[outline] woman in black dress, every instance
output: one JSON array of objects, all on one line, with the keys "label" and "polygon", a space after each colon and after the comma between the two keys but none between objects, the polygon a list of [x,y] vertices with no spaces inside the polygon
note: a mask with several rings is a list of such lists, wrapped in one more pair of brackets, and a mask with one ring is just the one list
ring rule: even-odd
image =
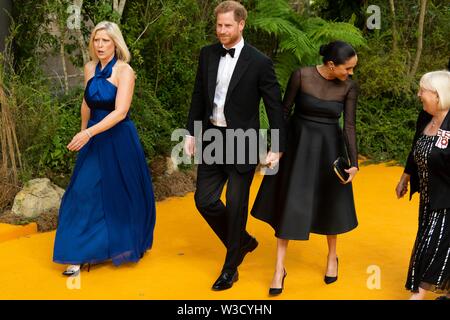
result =
[{"label": "woman in black dress", "polygon": [[447,294],[438,299],[450,299],[450,166],[450,150],[448,146],[450,139],[450,81],[450,71],[437,71],[425,74],[421,79],[418,95],[423,103],[423,109],[418,117],[413,145],[406,164],[404,172],[396,189],[397,198],[401,198],[406,194],[409,182],[411,186],[410,198],[416,192],[420,192],[419,219],[419,225],[416,239],[411,257],[407,279],[405,287],[412,292],[411,300],[423,299],[427,291]]},{"label": "woman in black dress", "polygon": [[[358,170],[355,127],[356,104],[358,95],[356,86],[350,78],[357,63],[356,51],[348,43],[336,41],[321,47],[320,51],[323,61],[323,65],[300,68],[292,73],[285,94],[283,103],[289,128],[287,149],[280,161],[278,174],[265,176],[252,209],[252,215],[268,223],[274,228],[277,239],[277,258],[275,272],[269,292],[272,296],[281,293],[285,275],[284,260],[289,240],[308,240],[310,233],[327,235],[328,245],[328,261],[324,281],[328,284],[337,281],[338,263],[336,251],[337,234],[348,232],[356,227],[357,223],[351,182]],[[347,171],[349,177],[345,184],[341,184],[331,166],[338,156],[347,155],[352,166]],[[339,120],[342,112],[344,116],[344,130],[340,128]],[[295,104],[293,115],[289,117],[293,104]]]}]

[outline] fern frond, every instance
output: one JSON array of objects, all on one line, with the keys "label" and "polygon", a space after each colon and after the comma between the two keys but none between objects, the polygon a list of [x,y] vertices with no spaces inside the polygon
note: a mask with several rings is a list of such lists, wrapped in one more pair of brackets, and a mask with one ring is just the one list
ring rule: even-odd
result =
[{"label": "fern frond", "polygon": [[298,58],[300,62],[305,54],[306,55],[311,54],[315,47],[306,34],[290,22],[282,18],[276,17],[257,17],[250,22],[250,27],[254,28],[254,29],[263,31],[275,36],[280,39],[280,51],[292,51]]},{"label": "fern frond", "polygon": [[282,89],[286,88],[288,81],[293,71],[300,67],[300,66],[304,64],[300,64],[297,58],[293,53],[289,52],[283,52],[278,54],[275,60],[275,71],[281,87]]},{"label": "fern frond", "polygon": [[258,0],[254,11],[257,15],[266,16],[277,17],[281,17],[285,18],[292,14],[292,9],[289,3],[285,0]]},{"label": "fern frond", "polygon": [[313,43],[321,44],[336,40],[341,40],[347,42],[356,47],[365,46],[366,42],[360,30],[354,26],[348,23],[338,22],[328,22],[320,18],[315,17],[305,20],[302,24],[302,28],[305,32],[310,38]]}]

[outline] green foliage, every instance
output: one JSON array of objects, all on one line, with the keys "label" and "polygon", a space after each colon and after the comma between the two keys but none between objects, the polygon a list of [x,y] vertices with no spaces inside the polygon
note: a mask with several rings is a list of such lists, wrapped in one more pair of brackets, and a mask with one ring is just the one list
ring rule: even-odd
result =
[{"label": "green foliage", "polygon": [[74,154],[69,152],[66,147],[74,135],[79,129],[80,124],[79,115],[81,96],[79,90],[71,92],[71,95],[55,98],[51,93],[48,86],[34,82],[29,83],[16,83],[15,88],[17,103],[19,107],[16,111],[16,120],[19,140],[25,164],[35,175],[45,175],[49,170],[58,173],[70,173],[73,166]]},{"label": "green foliage", "polygon": [[19,74],[40,72],[40,64],[47,55],[46,51],[54,46],[55,42],[55,38],[49,31],[49,26],[51,19],[47,13],[47,8],[45,2],[39,1],[33,1],[31,6],[29,0],[14,0],[12,14],[14,21],[14,29],[13,39],[15,58],[15,66]]},{"label": "green foliage", "polygon": [[327,43],[334,40],[338,39],[349,43],[357,48],[365,46],[366,42],[360,30],[351,24],[342,22],[329,22],[321,18],[317,17],[313,17],[306,20],[302,25],[308,35],[314,43],[321,44]]},{"label": "green foliage", "polygon": [[383,97],[376,99],[360,99],[358,106],[357,129],[357,137],[359,149],[359,153],[368,156],[373,160],[378,161],[385,161],[396,160],[402,164],[406,161],[407,156],[411,148],[411,143],[413,138],[418,111],[421,107],[418,102],[413,96],[406,100],[401,100]]},{"label": "green foliage", "polygon": [[171,113],[164,109],[159,101],[156,97],[149,83],[146,83],[144,79],[138,81],[136,86],[130,115],[136,126],[147,158],[151,159],[158,155],[167,153],[171,146],[171,142],[170,138],[172,129],[175,125]]},{"label": "green foliage", "polygon": [[[358,51],[359,63],[355,77],[361,88],[357,117],[357,134],[360,153],[376,160],[394,159],[403,162],[409,150],[416,116],[421,106],[415,95],[418,79],[423,72],[444,68],[448,60],[450,25],[450,8],[447,0],[430,0],[426,18],[423,56],[413,85],[409,87],[406,79],[416,51],[418,7],[406,1],[396,1],[399,51],[392,51],[392,22],[388,2],[384,0],[370,1],[382,8],[383,30],[373,31],[365,29],[366,1],[316,0],[310,9],[298,13],[293,9],[292,0],[243,0],[250,14],[244,34],[244,39],[274,59],[278,80],[284,89],[292,71],[300,66],[322,63],[318,53],[320,45],[338,39],[351,43]],[[82,32],[87,42],[93,24],[107,19],[119,23],[132,55],[131,64],[138,76],[130,115],[137,127],[147,158],[168,154],[172,145],[170,134],[173,129],[184,126],[190,103],[200,48],[215,41],[213,9],[221,0],[128,0],[122,18],[113,9],[109,0],[84,0],[82,13],[85,20],[82,24]],[[27,177],[48,174],[65,177],[71,173],[76,154],[67,151],[66,146],[81,125],[79,112],[82,96],[82,88],[73,88],[65,95],[41,69],[49,54],[60,50],[60,39],[50,30],[52,15],[56,13],[58,26],[63,28],[69,0],[38,1],[34,0],[16,0],[13,9],[14,24],[15,72],[8,84],[14,93],[17,107],[15,111],[19,141],[25,166],[22,176]],[[77,43],[69,31],[65,54],[79,68],[82,64]],[[261,127],[268,128],[267,116],[261,107]]]},{"label": "green foliage", "polygon": [[420,77],[426,72],[444,68],[447,61],[450,46],[442,32],[447,32],[448,38],[450,23],[450,6],[441,1],[429,1],[425,23],[424,49],[418,71],[411,85],[407,76],[410,71],[417,44],[417,30],[418,6],[412,7],[401,1],[396,1],[396,17],[399,36],[397,52],[393,50],[392,37],[392,18],[386,1],[374,1],[382,8],[383,24],[383,29],[374,31],[366,31],[367,47],[363,47],[358,51],[359,60],[356,75],[361,91],[358,107],[358,114],[357,132],[359,149],[360,153],[378,161],[395,160],[403,165],[410,150],[418,113],[422,106],[420,100],[416,97]]},{"label": "green foliage", "polygon": [[[326,20],[335,21],[346,22],[350,22],[356,26],[361,30],[365,28],[365,13],[367,6],[371,4],[376,4],[371,1],[368,5],[366,0],[361,0],[335,0],[331,1],[327,0],[315,0],[312,5],[311,11],[315,14]],[[387,1],[383,1],[386,3]]]},{"label": "green foliage", "polygon": [[[255,8],[249,14],[248,24],[251,33],[257,33],[261,41],[258,41],[258,47],[274,59],[276,63],[276,71],[279,81],[283,88],[285,87],[292,71],[301,66],[309,65],[319,63],[319,50],[320,46],[334,40],[344,40],[357,47],[365,45],[365,41],[360,31],[354,26],[348,23],[336,22],[329,22],[317,17],[311,17],[306,14],[300,15],[295,12],[287,0],[261,0],[256,2]],[[264,43],[268,38],[272,40],[271,43],[276,45],[268,45]]]},{"label": "green foliage", "polygon": [[95,25],[102,21],[111,21],[120,24],[120,17],[118,13],[114,11],[112,5],[112,1],[104,0],[83,0],[83,12],[93,23]]},{"label": "green foliage", "polygon": [[134,57],[133,63],[140,74],[148,80],[161,103],[172,115],[178,126],[183,126],[186,118],[198,63],[198,55],[200,48],[210,43],[209,30],[212,20],[212,11],[203,12],[197,1],[193,0],[176,1],[170,0],[163,3],[159,1],[135,1],[129,6],[122,26]]}]

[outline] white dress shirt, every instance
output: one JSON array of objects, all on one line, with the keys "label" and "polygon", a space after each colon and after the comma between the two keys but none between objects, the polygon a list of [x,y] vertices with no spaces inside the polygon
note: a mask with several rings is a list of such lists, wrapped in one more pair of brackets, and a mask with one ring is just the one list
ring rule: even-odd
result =
[{"label": "white dress shirt", "polygon": [[[216,126],[222,127],[226,127],[227,125],[224,113],[224,107],[229,85],[235,68],[241,52],[244,46],[244,39],[242,38],[236,45],[232,47],[236,50],[233,58],[230,54],[227,54],[223,57],[220,58],[217,77],[213,108],[213,112],[210,118],[211,122]],[[230,47],[225,49],[231,49]]]}]

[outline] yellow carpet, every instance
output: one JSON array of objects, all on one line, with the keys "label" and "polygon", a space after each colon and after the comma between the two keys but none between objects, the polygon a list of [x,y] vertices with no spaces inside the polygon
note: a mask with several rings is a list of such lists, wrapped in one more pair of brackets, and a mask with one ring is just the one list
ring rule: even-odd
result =
[{"label": "yellow carpet", "polygon": [[[240,279],[229,291],[213,292],[210,288],[220,271],[226,251],[195,208],[192,193],[182,198],[173,198],[157,203],[157,219],[154,246],[139,263],[116,267],[109,263],[93,266],[89,272],[83,272],[77,282],[73,281],[68,284],[67,278],[61,275],[64,266],[52,263],[54,232],[33,235],[0,243],[0,299],[6,299],[266,299],[275,261],[276,243],[272,229],[266,224],[249,216],[248,229],[258,240],[260,245],[254,252],[248,255],[239,269]],[[323,278],[326,262],[326,237],[313,234],[309,242],[290,241],[286,265],[287,273],[284,293],[276,299],[407,299],[409,295],[404,286],[409,259],[417,227],[418,202],[417,195],[411,203],[405,198],[397,201],[394,190],[403,168],[381,165],[362,166],[354,184],[354,190],[359,221],[359,228],[338,238],[339,280],[331,285],[324,285]],[[261,176],[257,175],[252,186],[251,204],[261,182]],[[375,276],[378,271],[380,288],[375,288],[377,283]],[[429,294],[428,299],[433,299],[437,295]]]},{"label": "yellow carpet", "polygon": [[38,229],[37,228],[37,224],[35,223],[31,223],[23,226],[19,226],[7,224],[0,223],[0,243],[6,241],[19,238],[19,237],[26,236],[37,233]]}]

